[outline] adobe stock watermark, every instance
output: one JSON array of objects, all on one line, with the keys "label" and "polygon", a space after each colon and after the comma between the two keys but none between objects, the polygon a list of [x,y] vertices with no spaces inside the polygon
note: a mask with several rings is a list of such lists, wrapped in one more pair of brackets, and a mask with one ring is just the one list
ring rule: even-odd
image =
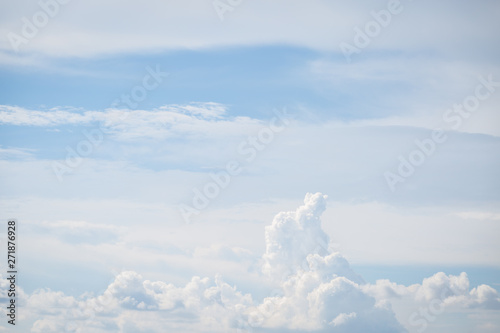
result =
[{"label": "adobe stock watermark", "polygon": [[[52,163],[52,169],[60,183],[63,181],[63,176],[67,173],[80,166],[85,158],[91,155],[97,147],[101,145],[104,139],[105,134],[110,133],[104,127],[104,123],[101,122],[99,128],[88,131],[83,129],[82,133],[84,138],[79,141],[74,148],[70,146],[66,146],[66,156],[64,164],[56,161]],[[116,112],[118,120],[123,121],[128,117],[129,113],[122,110],[124,109],[133,110],[143,101],[147,98],[149,92],[159,87],[168,73],[161,71],[158,64],[154,69],[149,66],[146,67],[147,74],[143,77],[141,84],[135,85],[128,94],[123,94],[117,99],[112,102],[111,108],[120,108],[120,112]]]},{"label": "adobe stock watermark", "polygon": [[[448,137],[442,128],[435,128],[429,137],[422,140],[414,140],[416,148],[410,152],[407,156],[399,155],[398,158],[399,164],[395,173],[388,171],[384,173],[384,177],[388,186],[392,192],[395,192],[397,183],[403,183],[415,173],[416,169],[424,164],[436,151],[439,145],[447,141]],[[474,93],[464,98],[461,103],[455,103],[452,108],[446,110],[441,118],[451,129],[456,130],[460,128],[465,120],[469,118],[480,107],[481,103],[489,98],[496,90],[500,86],[500,82],[493,81],[493,77],[491,73],[486,79],[481,75],[478,79],[480,83],[474,88]]]},{"label": "adobe stock watermark", "polygon": [[228,11],[231,12],[235,10],[238,6],[240,6],[243,1],[244,0],[214,0],[212,3],[215,10],[218,16],[221,21],[224,21],[224,16]]},{"label": "adobe stock watermark", "polygon": [[62,5],[66,5],[73,0],[41,0],[37,2],[40,8],[41,9],[34,13],[31,18],[23,17],[21,18],[22,24],[20,34],[9,32],[7,36],[13,50],[18,52],[21,45],[25,45],[27,44],[38,35],[39,31],[49,24],[49,21],[58,15]]},{"label": "adobe stock watermark", "polygon": [[437,317],[443,313],[445,309],[443,304],[445,299],[451,294],[450,291],[445,289],[441,293],[439,298],[432,299],[426,307],[421,307],[416,311],[412,313],[409,317],[409,324],[414,327],[418,327],[418,332],[421,333],[425,331],[428,327],[429,323],[433,323],[437,318]]},{"label": "adobe stock watermark", "polygon": [[378,11],[373,10],[369,13],[373,19],[365,23],[363,28],[356,26],[354,28],[354,34],[352,44],[343,41],[338,45],[348,63],[352,62],[351,57],[354,54],[359,54],[364,49],[370,45],[373,39],[377,38],[379,36],[383,29],[388,27],[392,21],[393,17],[403,12],[404,7],[399,0],[389,0],[386,9],[382,9]]},{"label": "adobe stock watermark", "polygon": [[216,173],[210,173],[211,181],[204,184],[201,188],[195,187],[193,190],[193,196],[190,205],[186,204],[179,204],[178,208],[182,216],[185,223],[189,225],[192,214],[198,215],[203,210],[209,206],[210,202],[218,196],[222,190],[226,189],[230,183],[232,178],[240,174],[242,170],[242,166],[253,162],[259,153],[266,149],[274,140],[277,134],[281,133],[290,123],[290,118],[286,111],[281,112],[274,109],[275,116],[269,122],[267,126],[259,130],[256,136],[249,136],[244,141],[240,142],[237,148],[237,153],[243,158],[243,162],[236,160],[231,160],[226,163],[223,171]]}]

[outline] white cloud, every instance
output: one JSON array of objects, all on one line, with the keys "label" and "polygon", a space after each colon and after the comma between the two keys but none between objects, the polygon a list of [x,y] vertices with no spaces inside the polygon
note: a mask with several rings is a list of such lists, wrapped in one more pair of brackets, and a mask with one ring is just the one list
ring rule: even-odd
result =
[{"label": "white cloud", "polygon": [[385,300],[396,299],[404,297],[409,297],[418,304],[428,304],[433,301],[437,301],[446,307],[465,308],[481,308],[493,310],[500,310],[500,296],[496,290],[487,285],[483,285],[470,289],[470,283],[467,275],[464,271],[459,276],[447,275],[441,271],[432,276],[424,279],[421,284],[415,284],[407,287],[393,283],[388,280],[379,280],[374,284],[365,284],[362,289],[380,300]]},{"label": "white cloud", "polygon": [[6,148],[2,148],[2,146],[0,146],[0,159],[7,160],[12,160],[19,159],[21,160],[32,159],[34,154],[33,155],[34,151],[33,149],[19,148],[12,148],[14,147]]},{"label": "white cloud", "polygon": [[[95,295],[87,293],[79,297],[69,296],[61,292],[44,289],[19,296],[24,304],[25,321],[31,323],[31,332],[56,332],[63,331],[86,332],[162,332],[167,329],[179,332],[222,332],[239,329],[252,329],[257,332],[274,332],[282,330],[301,332],[402,332],[415,329],[405,314],[421,307],[435,308],[439,305],[440,314],[470,312],[471,316],[482,310],[500,311],[500,299],[497,291],[484,284],[471,289],[467,275],[463,273],[458,276],[437,273],[418,284],[407,286],[397,284],[388,280],[380,280],[373,284],[367,284],[349,268],[349,263],[337,252],[333,252],[331,247],[315,246],[319,241],[329,243],[328,236],[322,231],[320,217],[326,205],[326,196],[317,193],[306,195],[303,205],[294,211],[277,213],[271,225],[266,228],[266,251],[262,259],[263,269],[267,276],[261,276],[259,283],[265,285],[267,293],[262,299],[253,291],[245,294],[226,282],[220,275],[210,278],[193,277],[181,287],[170,283],[145,279],[135,271],[124,271],[118,274],[102,293]],[[246,256],[248,252],[240,248],[230,248],[221,245],[198,249],[194,254],[204,257],[229,252]],[[83,224],[75,222],[60,222],[61,227],[73,229]],[[0,290],[4,296],[8,282],[1,278]],[[495,317],[490,317],[491,324],[483,327],[485,331],[495,325]],[[403,299],[407,302],[404,309],[399,307]]]},{"label": "white cloud", "polygon": [[[362,102],[349,110],[351,114],[362,113],[349,121],[350,126],[392,126],[452,130],[470,133],[480,133],[489,135],[500,136],[499,126],[493,126],[499,121],[498,106],[500,102],[500,94],[497,87],[500,77],[500,68],[494,64],[480,64],[464,61],[455,61],[415,57],[402,58],[390,55],[385,57],[376,57],[364,58],[348,66],[338,61],[319,59],[309,62],[306,68],[308,77],[313,79],[315,89],[326,95],[334,95],[341,94]],[[476,87],[481,84],[485,78],[494,81],[492,91],[485,99],[478,102],[478,107],[472,112],[463,116],[461,120],[450,121],[450,116],[444,117],[449,110],[453,110],[455,105],[464,103],[465,99],[476,94]],[[367,102],[375,105],[366,107]]]},{"label": "white cloud", "polygon": [[319,272],[331,276],[335,275],[346,276],[359,283],[360,279],[351,271],[347,262],[339,253],[329,253],[330,239],[323,230],[321,226],[320,216],[326,208],[326,197],[317,192],[316,194],[307,194],[303,205],[294,212],[282,212],[275,217],[271,225],[265,228],[266,252],[263,256],[264,261],[263,272],[270,277],[287,280],[291,276],[302,270],[306,270],[312,267]]},{"label": "white cloud", "polygon": [[360,331],[369,330],[375,332],[399,332],[403,330],[395,320],[390,310],[376,304],[376,300],[363,292],[360,286],[362,279],[350,269],[349,264],[340,254],[329,249],[330,240],[321,227],[320,217],[326,207],[326,196],[319,193],[314,194],[308,193],[304,200],[304,205],[293,212],[282,212],[275,217],[271,226],[266,227],[266,252],[263,256],[264,261],[263,272],[275,280],[281,281],[283,295],[266,298],[254,311],[260,312],[263,317],[262,326],[267,327],[301,330],[327,330],[331,332]]},{"label": "white cloud", "polygon": [[[119,274],[100,296],[84,295],[78,299],[64,295],[60,292],[44,291],[39,291],[28,297],[27,308],[30,318],[35,320],[31,332],[51,332],[66,331],[85,332],[89,330],[98,332],[121,331],[128,331],[126,327],[135,326],[141,331],[161,332],[168,328],[173,328],[177,325],[187,330],[200,331],[210,330],[221,331],[230,325],[231,318],[239,312],[238,308],[248,305],[251,301],[251,297],[240,293],[226,283],[219,277],[213,279],[195,277],[183,287],[178,287],[159,281],[154,282],[143,279],[138,273],[127,271]],[[148,323],[143,322],[140,317],[152,316],[154,320]],[[139,317],[134,312],[141,312]]]},{"label": "white cloud", "polygon": [[[422,187],[428,182],[423,198],[411,195],[416,191],[404,188],[393,197],[374,200],[371,194],[381,192],[386,185],[382,180],[383,167],[377,168],[377,163],[385,163],[389,167],[396,166],[396,155],[409,150],[404,143],[405,138],[398,135],[392,138],[399,147],[391,148],[390,140],[379,139],[378,135],[388,131],[377,132],[334,129],[328,126],[315,126],[311,128],[284,134],[269,151],[231,182],[230,186],[193,223],[199,232],[178,228],[184,224],[176,206],[180,202],[190,202],[193,187],[202,187],[206,181],[212,181],[207,172],[172,170],[154,171],[137,167],[136,161],[122,162],[126,157],[118,155],[118,162],[108,162],[104,160],[88,160],[62,183],[58,183],[48,161],[0,161],[3,189],[2,209],[6,214],[32,223],[79,220],[95,224],[121,224],[134,228],[122,235],[134,245],[150,244],[162,249],[161,235],[140,230],[137,221],[161,230],[170,235],[168,228],[175,228],[178,237],[169,237],[168,241],[182,247],[184,242],[191,252],[195,247],[211,247],[208,240],[191,235],[207,235],[210,242],[219,243],[228,242],[222,236],[226,232],[234,236],[230,247],[241,247],[260,254],[265,245],[260,234],[263,227],[272,217],[274,212],[297,204],[291,198],[311,187],[324,191],[334,189],[329,201],[336,209],[327,210],[323,228],[335,243],[340,244],[343,255],[355,264],[415,264],[482,265],[497,267],[499,246],[497,239],[499,225],[493,217],[499,214],[495,198],[491,196],[491,204],[484,205],[469,201],[469,191],[474,188],[485,197],[488,186],[494,187],[495,155],[490,152],[496,144],[488,139],[484,144],[472,143],[473,149],[462,150],[462,141],[441,151],[428,162],[415,178],[407,181]],[[463,212],[465,207],[470,211],[492,213],[492,219],[470,220],[456,216],[456,212]],[[416,205],[401,207],[396,200],[407,196],[412,198]],[[479,162],[483,165],[491,165],[491,172],[470,172]],[[234,154],[224,159],[218,157],[212,165],[218,165],[238,156]],[[211,147],[201,140],[196,142],[200,152]],[[205,155],[194,154],[190,160],[207,162]],[[454,154],[458,156],[433,170],[437,163],[444,163],[449,156]],[[476,183],[468,187],[456,186],[464,181]],[[261,201],[263,191],[267,191],[270,200]],[[431,191],[448,200],[443,204]],[[311,169],[311,161],[317,161],[313,172],[303,172]],[[234,148],[238,143],[229,142],[223,147]],[[453,193],[441,190],[447,186],[454,189]],[[325,142],[333,142],[332,146],[324,150]],[[445,178],[454,173],[465,176]],[[360,201],[358,193],[368,198]],[[453,202],[468,202],[466,206]],[[246,239],[246,232],[253,237]],[[171,167],[165,161],[165,168]]]},{"label": "white cloud", "polygon": [[78,113],[79,109],[71,109],[67,110],[54,108],[46,111],[29,110],[16,106],[0,105],[0,122],[3,124],[7,124],[21,126],[54,126],[66,124],[79,124],[86,123],[97,120],[95,112],[91,112]]},{"label": "white cloud", "polygon": [[87,111],[79,109],[55,108],[47,110],[31,110],[16,106],[0,105],[0,124],[23,126],[38,126],[51,127],[67,125],[89,125],[100,123],[100,128],[103,133],[111,134],[118,138],[127,140],[145,138],[153,138],[162,139],[170,137],[186,136],[229,135],[239,135],[250,132],[263,125],[261,121],[246,117],[231,117],[227,115],[227,109],[223,104],[207,102],[208,103],[193,103],[186,105],[167,105],[151,110],[127,110],[110,108],[103,111]]},{"label": "white cloud", "polygon": [[[301,253],[290,253],[296,257],[291,261],[281,257],[286,265],[297,266],[300,260],[306,260],[309,267],[298,266],[279,283],[282,295],[274,298],[279,304],[273,313],[266,312],[269,317],[258,323],[252,319],[255,314],[263,316],[273,298],[266,298],[260,305],[249,294],[245,295],[226,283],[218,276],[214,279],[195,277],[182,288],[159,281],[153,282],[143,279],[139,274],[130,271],[119,274],[100,296],[85,296],[79,300],[61,293],[44,290],[36,292],[28,297],[28,308],[34,318],[33,331],[57,331],[71,326],[80,327],[87,325],[96,328],[124,328],[124,320],[130,311],[152,311],[165,319],[158,322],[152,331],[165,330],[165,320],[177,320],[184,317],[190,319],[191,324],[181,324],[187,329],[221,331],[249,324],[265,328],[284,327],[299,329],[324,329],[330,322],[332,327],[378,327],[385,327],[385,321],[379,322],[375,313],[384,314],[387,310],[375,306],[375,299],[363,292],[360,286],[342,275],[353,275],[346,260],[337,253],[329,253],[324,249],[320,255],[313,245],[318,234],[327,237],[321,230],[319,217],[325,207],[325,197],[319,193],[306,195],[305,204],[294,212],[277,214],[272,226],[280,225],[280,221],[301,226],[303,230],[282,228],[274,232],[274,238],[267,237],[269,247],[263,260],[277,264],[280,256],[269,259],[275,246],[285,245],[298,237],[308,245]],[[46,313],[40,305],[42,298],[50,303],[50,311]],[[280,276],[281,272],[267,269],[268,274]],[[62,223],[70,228],[80,225],[77,223]],[[397,323],[392,319],[392,327],[397,327]],[[385,316],[391,319],[390,312]],[[282,257],[286,253],[279,251]],[[137,328],[142,325],[136,322]]]},{"label": "white cloud", "polygon": [[[340,41],[352,43],[354,36],[353,28],[357,26],[363,29],[365,24],[372,19],[370,11],[387,9],[387,3],[366,1],[351,3],[331,2],[320,0],[313,0],[306,2],[296,0],[260,1],[247,1],[226,13],[224,22],[220,21],[211,1],[191,0],[179,2],[152,0],[144,3],[109,1],[105,2],[93,1],[78,2],[74,1],[61,7],[55,17],[33,38],[25,45],[19,45],[22,53],[39,53],[57,57],[66,56],[93,56],[124,52],[153,51],[169,49],[194,49],[236,45],[249,45],[288,44],[338,52]],[[464,55],[475,54],[474,50],[494,50],[494,32],[499,30],[495,14],[499,4],[493,1],[473,3],[445,1],[438,4],[401,0],[403,12],[393,18],[389,26],[383,29],[371,44],[371,48],[393,50],[403,47],[407,49],[437,50],[451,54],[462,51]],[[26,0],[3,7],[0,46],[5,51],[11,51],[11,46],[6,36],[10,31],[21,35],[22,17],[31,18],[41,7]],[[417,26],[421,34],[414,34]],[[468,15],[474,11],[477,15]],[[421,23],[425,16],[425,24]]]},{"label": "white cloud", "polygon": [[[483,285],[470,289],[468,276],[464,272],[457,276],[449,275],[439,272],[430,277],[424,279],[421,284],[416,284],[408,286],[399,285],[388,280],[379,280],[374,284],[368,284],[361,286],[364,291],[376,298],[378,302],[391,304],[400,323],[404,325],[411,332],[424,332],[435,333],[442,332],[442,326],[457,332],[489,332],[489,327],[500,324],[500,298],[498,292],[489,286]],[[490,322],[489,326],[484,326],[484,322]],[[458,316],[463,319],[457,321]]]}]

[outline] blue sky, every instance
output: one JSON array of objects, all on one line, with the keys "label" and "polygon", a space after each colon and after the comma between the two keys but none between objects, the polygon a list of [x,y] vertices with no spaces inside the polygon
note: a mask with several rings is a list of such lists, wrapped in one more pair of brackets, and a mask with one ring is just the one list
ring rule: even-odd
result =
[{"label": "blue sky", "polygon": [[[498,39],[500,6],[494,0],[475,3],[464,1],[359,1],[351,4],[321,0],[237,1],[205,1],[87,2],[48,0],[0,3],[0,174],[2,219],[17,218],[21,227],[19,302],[23,308],[17,329],[28,332],[227,332],[250,327],[259,332],[363,332],[367,330],[385,332],[496,332],[500,327],[500,263],[498,259],[500,228],[500,156],[500,76]],[[33,37],[25,27],[42,18]],[[359,48],[357,53],[345,54],[342,43]],[[114,102],[128,95],[132,104]],[[214,3],[225,8],[221,20]],[[11,329],[6,322],[0,322],[0,332]],[[423,316],[419,309],[431,311],[432,318]],[[365,31],[365,45],[357,31]],[[25,38],[18,46],[12,38]],[[1,282],[0,293],[8,286]]]}]

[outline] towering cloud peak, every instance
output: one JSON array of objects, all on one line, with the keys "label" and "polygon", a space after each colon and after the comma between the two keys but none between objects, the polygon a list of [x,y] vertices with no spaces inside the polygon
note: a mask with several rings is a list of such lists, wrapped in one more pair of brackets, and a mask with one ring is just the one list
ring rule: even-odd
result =
[{"label": "towering cloud peak", "polygon": [[327,255],[328,251],[329,237],[322,231],[320,217],[326,207],[326,202],[327,196],[318,193],[314,194],[308,193],[304,200],[304,205],[300,206],[296,211],[282,212],[276,215],[271,225],[265,228],[266,252],[263,256],[264,261],[263,272],[270,277],[274,277],[285,278],[301,269],[307,269],[308,263],[306,259],[309,254]]},{"label": "towering cloud peak", "polygon": [[[348,262],[340,253],[331,251],[329,246],[330,239],[322,229],[320,217],[326,206],[326,196],[317,193],[306,195],[303,205],[294,211],[279,213],[265,230],[266,251],[263,255],[263,272],[270,278],[258,281],[260,288],[269,291],[264,299],[250,287],[247,294],[238,291],[238,286],[226,283],[220,275],[210,278],[194,277],[183,286],[178,287],[166,282],[146,280],[136,272],[128,271],[119,274],[102,295],[87,294],[77,298],[48,290],[37,291],[30,295],[20,293],[19,300],[25,305],[25,313],[33,321],[32,332],[166,332],[285,332],[348,333],[369,332],[392,333],[422,331],[431,324],[427,318],[436,318],[448,311],[458,313],[480,309],[495,311],[500,310],[500,297],[495,289],[484,284],[472,289],[465,273],[455,276],[439,272],[417,284],[409,286],[399,285],[388,280],[379,280],[374,284],[367,284],[351,270]],[[0,277],[0,297],[8,291],[8,282]],[[397,313],[401,323],[396,318],[392,306]],[[44,308],[52,309],[49,314]]]},{"label": "towering cloud peak", "polygon": [[271,328],[285,328],[301,331],[313,331],[344,332],[352,331],[393,332],[405,331],[396,320],[391,310],[377,304],[376,300],[361,288],[362,279],[352,271],[347,261],[340,253],[331,251],[329,246],[330,240],[327,234],[322,230],[320,217],[326,208],[327,196],[320,193],[313,194],[309,193],[305,196],[304,204],[294,211],[278,213],[271,224],[265,228],[266,252],[263,256],[263,272],[278,284],[282,291],[282,296],[267,297],[261,305],[246,312],[250,314],[259,313],[264,319],[261,326]]},{"label": "towering cloud peak", "polygon": [[271,225],[265,228],[266,252],[263,256],[263,272],[274,280],[282,281],[301,271],[316,271],[325,277],[344,276],[358,283],[363,281],[350,270],[348,262],[338,253],[332,253],[329,249],[330,240],[327,234],[323,231],[320,218],[326,207],[327,196],[320,193],[307,193],[304,200],[304,204],[294,211],[282,212],[276,215]]}]

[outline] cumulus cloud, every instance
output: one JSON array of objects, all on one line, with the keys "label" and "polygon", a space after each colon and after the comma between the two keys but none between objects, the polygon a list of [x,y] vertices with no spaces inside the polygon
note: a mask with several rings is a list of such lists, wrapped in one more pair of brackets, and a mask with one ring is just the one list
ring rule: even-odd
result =
[{"label": "cumulus cloud", "polygon": [[364,292],[361,286],[364,280],[352,271],[348,262],[340,253],[331,251],[329,238],[322,229],[320,217],[326,207],[326,196],[319,193],[314,194],[308,193],[304,200],[304,205],[292,212],[284,212],[277,214],[271,225],[266,228],[266,252],[263,256],[263,273],[272,279],[281,281],[280,289],[284,294],[267,298],[252,311],[262,314],[262,327],[283,328],[306,331],[313,330],[335,332],[359,331],[386,332],[403,332],[403,328],[396,320],[390,309],[376,302],[375,298]]},{"label": "cumulus cloud", "polygon": [[[231,323],[240,311],[252,302],[251,295],[244,295],[226,283],[218,276],[213,279],[195,277],[183,287],[176,287],[165,282],[144,280],[142,276],[132,271],[125,271],[118,275],[102,294],[97,296],[84,295],[78,299],[67,296],[60,292],[45,290],[38,291],[28,297],[26,307],[34,321],[31,332],[99,332],[130,331],[133,327],[138,331],[163,332],[168,328],[178,327],[182,329],[198,331],[224,331],[226,327],[231,327]],[[148,322],[143,319],[149,317],[154,320]]]},{"label": "cumulus cloud", "polygon": [[[416,308],[423,305],[456,311],[471,309],[500,310],[500,299],[497,291],[489,286],[483,285],[471,289],[466,273],[456,276],[437,273],[418,284],[407,286],[397,284],[388,280],[380,280],[373,284],[367,284],[351,269],[347,260],[339,253],[332,250],[329,238],[322,229],[320,217],[326,207],[326,196],[317,193],[306,195],[303,205],[294,211],[279,213],[265,230],[266,250],[261,259],[262,267],[261,283],[266,286],[267,294],[263,297],[238,290],[238,286],[230,285],[219,274],[213,278],[195,276],[183,286],[176,286],[171,283],[145,279],[135,271],[125,271],[117,275],[102,293],[95,295],[89,293],[76,297],[52,290],[38,290],[29,295],[22,293],[20,297],[24,305],[27,320],[31,321],[31,332],[162,332],[166,331],[187,332],[226,332],[232,330],[242,332],[406,332],[408,328],[398,321],[392,306],[395,300],[405,299]],[[236,256],[249,256],[248,251],[218,245],[208,248],[199,248],[194,255],[202,257],[223,253],[230,261]],[[5,302],[5,293],[8,287],[5,279],[0,279],[1,299]],[[69,223],[68,227],[79,227],[74,223]]]},{"label": "cumulus cloud", "polygon": [[308,193],[305,198],[304,205],[293,212],[284,212],[277,214],[271,225],[265,228],[266,252],[263,256],[263,272],[270,277],[284,279],[302,270],[314,269],[332,275],[336,274],[349,277],[352,281],[361,282],[360,278],[351,271],[347,262],[339,253],[330,253],[329,248],[330,239],[323,230],[321,226],[320,216],[326,208],[326,196],[319,193],[314,194]]},{"label": "cumulus cloud", "polygon": [[470,289],[470,282],[466,273],[464,272],[457,276],[451,275],[447,275],[441,271],[432,276],[424,279],[422,283],[408,286],[399,285],[388,280],[380,280],[373,284],[365,284],[362,289],[380,300],[387,300],[405,298],[409,299],[417,304],[429,304],[433,302],[443,307],[468,308],[480,308],[492,310],[496,310],[500,309],[500,296],[495,289],[487,285],[483,285]]}]

